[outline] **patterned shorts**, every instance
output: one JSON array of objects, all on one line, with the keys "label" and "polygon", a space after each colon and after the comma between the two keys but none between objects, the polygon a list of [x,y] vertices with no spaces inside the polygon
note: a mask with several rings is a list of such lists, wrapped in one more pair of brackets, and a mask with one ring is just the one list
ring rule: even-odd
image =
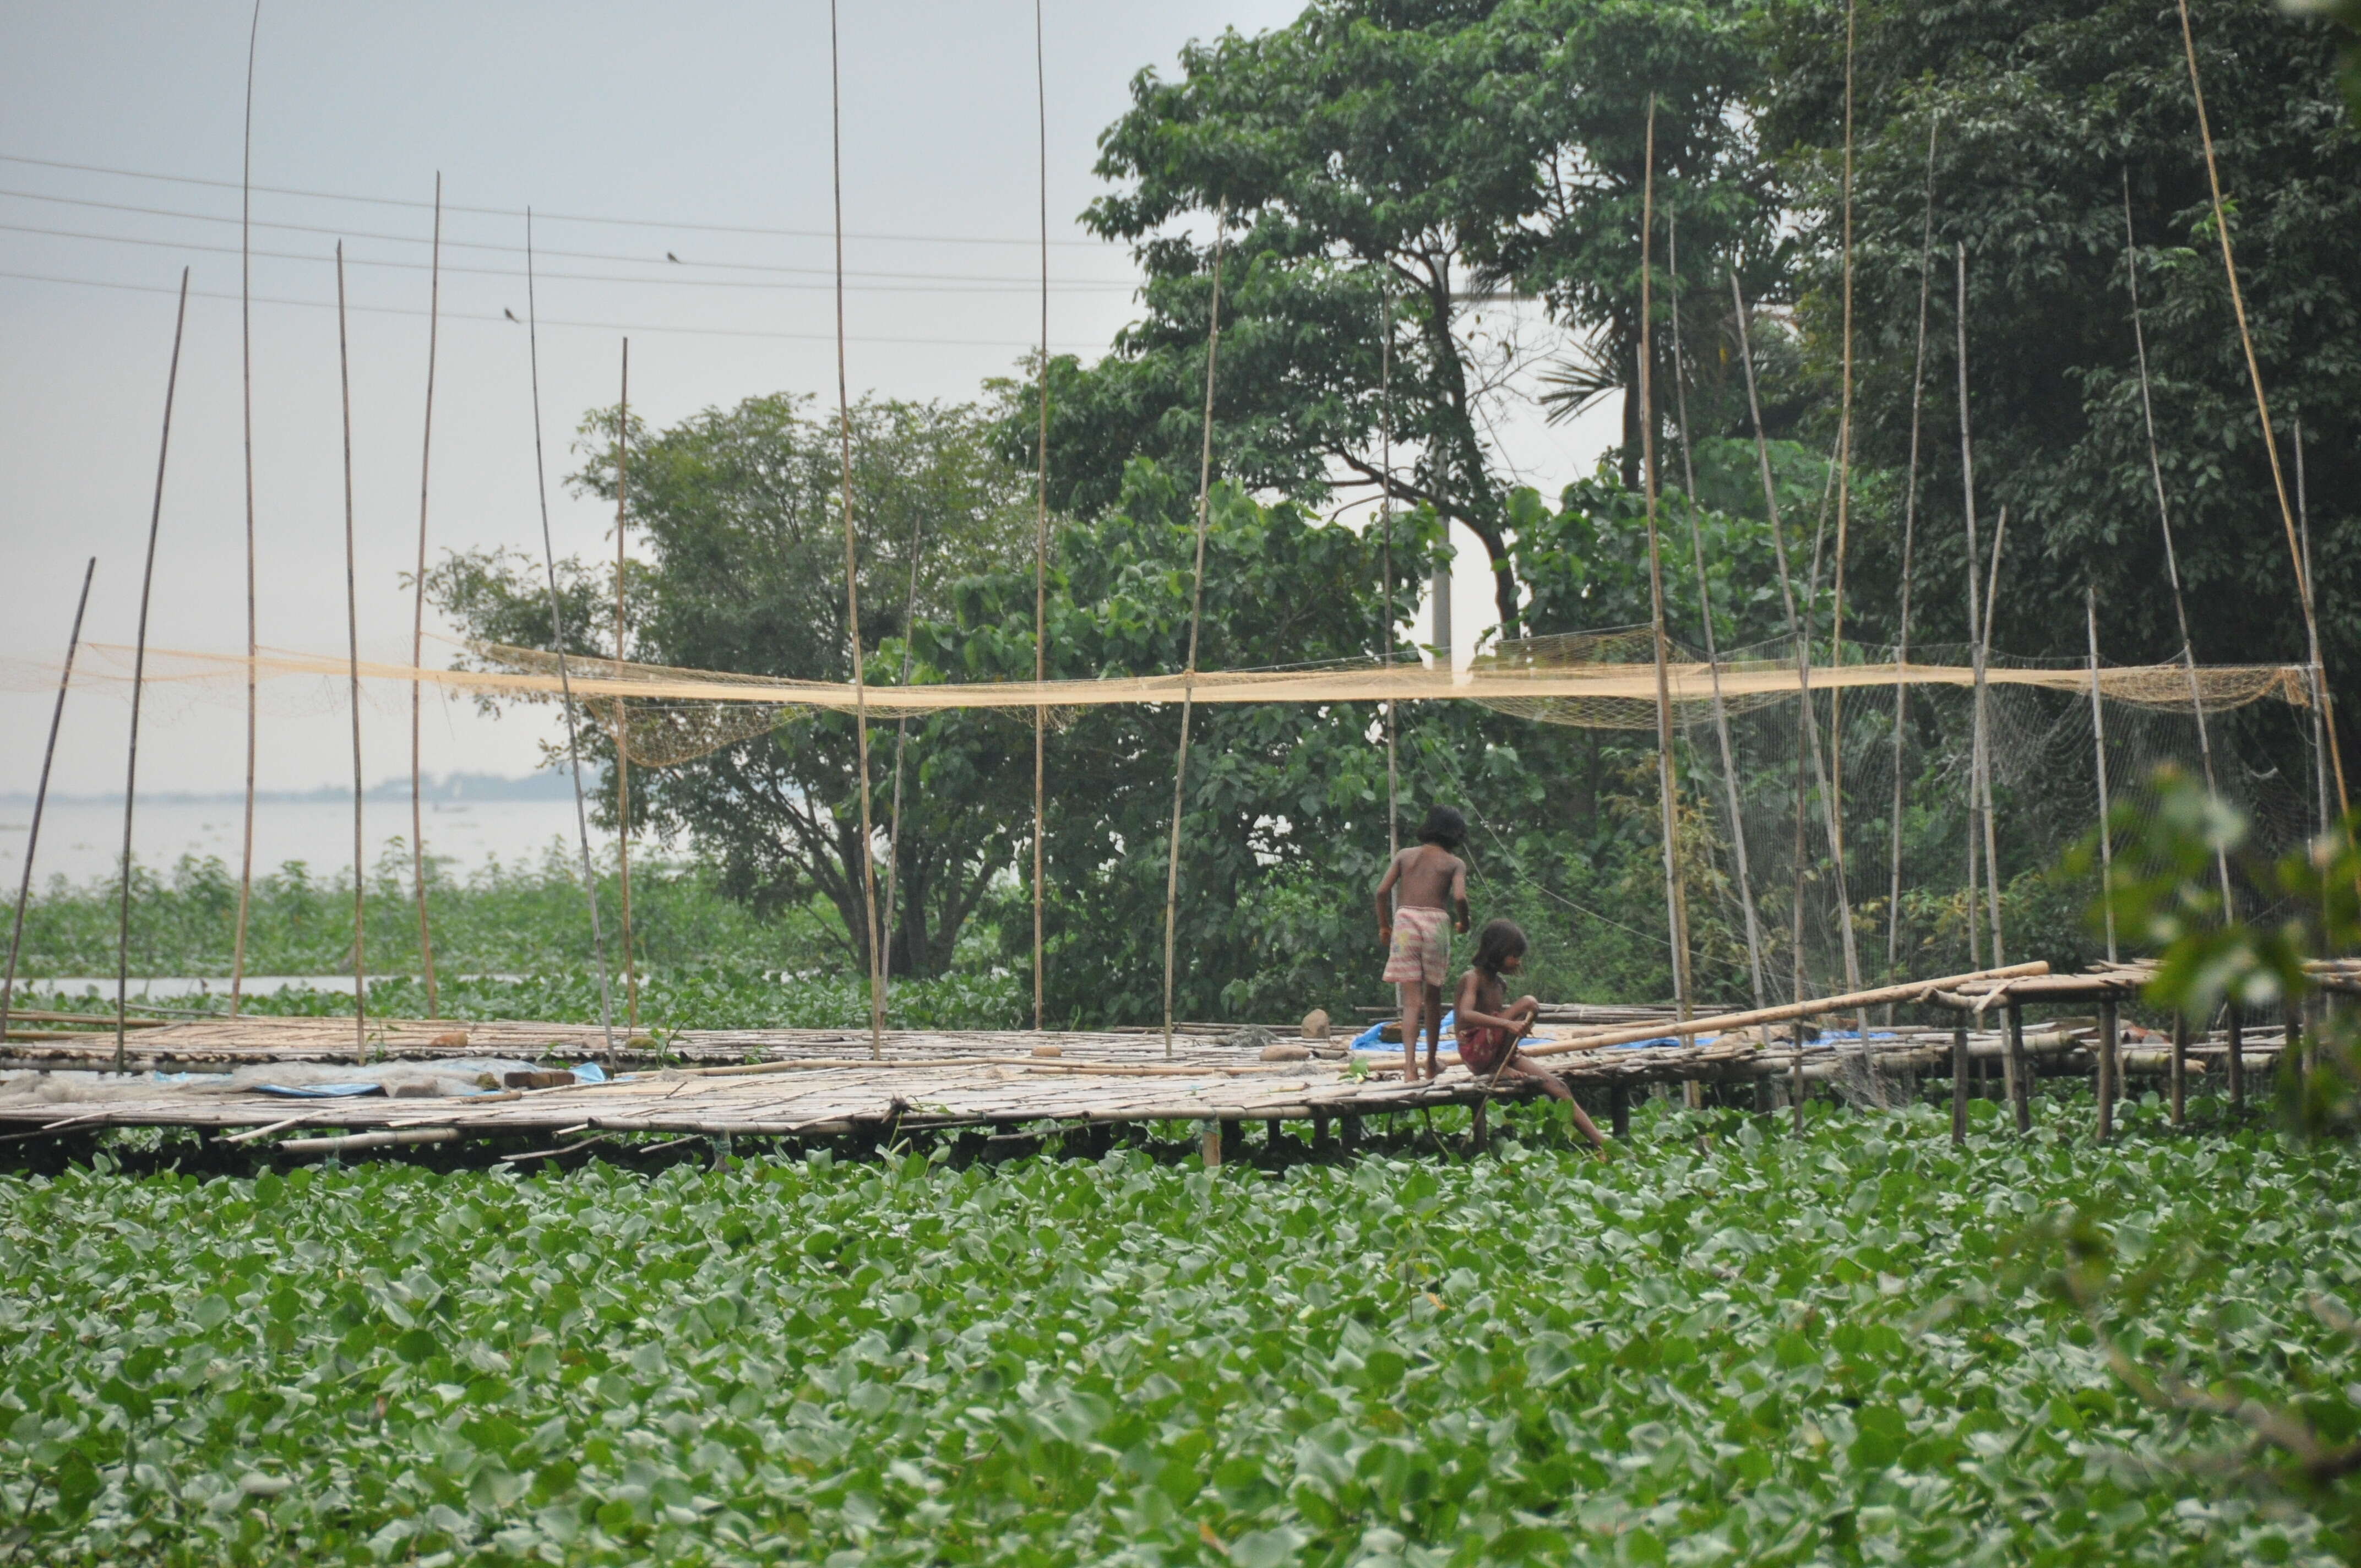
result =
[{"label": "patterned shorts", "polygon": [[1393,938],[1383,976],[1384,981],[1400,984],[1422,983],[1431,986],[1442,986],[1447,976],[1450,954],[1451,933],[1448,911],[1428,906],[1404,905],[1395,911]]}]

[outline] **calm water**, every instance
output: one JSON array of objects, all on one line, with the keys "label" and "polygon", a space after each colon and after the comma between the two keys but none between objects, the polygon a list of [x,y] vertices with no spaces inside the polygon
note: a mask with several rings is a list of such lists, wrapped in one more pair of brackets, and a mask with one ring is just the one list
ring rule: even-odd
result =
[{"label": "calm water", "polygon": [[[575,805],[565,799],[428,804],[423,828],[430,853],[451,860],[450,871],[462,876],[495,857],[504,864],[535,861],[555,841],[568,857],[577,855]],[[134,854],[142,864],[166,872],[183,855],[217,857],[236,873],[242,835],[242,801],[233,797],[190,804],[141,802],[135,817]],[[353,848],[351,806],[348,801],[258,804],[255,864],[258,873],[300,859],[323,877],[350,867]],[[120,852],[123,824],[121,804],[51,801],[45,816],[35,875],[42,885],[59,874],[78,884],[110,875]],[[30,803],[16,798],[0,804],[0,898],[11,902],[22,871],[30,822]],[[406,857],[411,820],[408,802],[370,800],[365,807],[364,833],[371,863],[398,842]]]}]

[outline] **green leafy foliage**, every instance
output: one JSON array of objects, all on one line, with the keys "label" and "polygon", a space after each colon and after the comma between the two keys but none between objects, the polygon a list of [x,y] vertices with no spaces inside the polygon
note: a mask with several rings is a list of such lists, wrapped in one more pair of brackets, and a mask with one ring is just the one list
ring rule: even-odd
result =
[{"label": "green leafy foliage", "polygon": [[1955,1152],[1937,1114],[1828,1118],[1800,1138],[1665,1112],[1642,1117],[1642,1144],[1612,1166],[1512,1146],[1500,1160],[1197,1173],[1129,1155],[959,1171],[917,1158],[538,1178],[308,1168],[247,1180],[91,1175],[0,1182],[0,1499],[18,1547],[43,1563],[1403,1563],[2332,1562],[2345,1546],[2351,1505],[2341,1491],[2271,1506],[2183,1459],[2210,1452],[2221,1422],[2151,1412],[2115,1387],[2080,1316],[2008,1259],[2027,1221],[2075,1201],[2119,1255],[2159,1266],[2126,1332],[2196,1365],[2235,1355],[2257,1388],[2283,1394],[2354,1376],[2353,1345],[2286,1301],[2294,1281],[2338,1293],[2361,1288],[2353,1157],[2255,1133],[2091,1150],[2079,1114],[2050,1115],[2023,1142],[1979,1106],[1975,1135]]}]

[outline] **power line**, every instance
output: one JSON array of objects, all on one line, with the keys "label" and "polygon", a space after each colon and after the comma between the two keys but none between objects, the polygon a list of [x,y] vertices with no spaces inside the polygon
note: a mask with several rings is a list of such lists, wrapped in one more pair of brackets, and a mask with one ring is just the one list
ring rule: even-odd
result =
[{"label": "power line", "polygon": [[[0,197],[192,222],[236,225],[240,219],[221,215],[0,188]],[[357,230],[339,226],[252,221],[251,227],[424,247],[430,241],[422,236]],[[1020,285],[1029,290],[1038,286],[1038,280],[1003,275],[886,271],[850,269],[847,277],[929,281],[972,281]],[[676,258],[666,253],[666,258],[680,267],[832,278],[831,269],[770,264]],[[642,254],[549,249],[536,253],[567,258],[653,265],[655,258]],[[489,242],[469,242],[445,238],[444,247],[522,255],[522,247]],[[1103,287],[1134,288],[1136,281],[1117,280],[1079,280]]]},{"label": "power line", "polygon": [[[795,341],[834,342],[832,334],[604,322],[544,318],[540,324],[620,333],[648,333]],[[1035,341],[957,339],[908,336],[858,336],[851,341],[900,345],[971,347],[1035,351],[1039,346]],[[174,288],[0,269],[0,279],[5,279],[124,291],[178,294]],[[253,302],[334,311],[334,302],[256,295]],[[355,313],[421,317],[428,313],[422,310],[388,306],[351,305]],[[442,319],[515,324],[511,317],[445,310]],[[235,302],[239,295],[192,290],[191,298]],[[1053,345],[1065,350],[1093,353],[1098,345],[1075,343]]]},{"label": "power line", "polygon": [[[0,222],[0,231],[81,241],[255,257],[325,264],[331,258],[314,254],[258,250],[243,251],[237,247],[179,240],[100,234]],[[543,280],[577,281],[726,289],[826,291],[828,283],[697,278],[684,276],[543,273]],[[1039,287],[1039,280],[1010,280],[991,283],[930,284],[872,283],[850,286],[869,292],[952,294],[1032,293]],[[348,266],[416,271],[430,270],[429,263],[347,258]],[[443,271],[492,277],[522,278],[522,269],[445,265]],[[1068,291],[1131,292],[1136,285],[1076,283],[1057,286]]]},{"label": "power line", "polygon": [[[542,212],[535,208],[536,219],[598,225],[826,240],[833,237],[833,231],[728,225]],[[172,175],[0,153],[0,161],[84,173],[236,190],[239,182],[181,175]],[[882,242],[1037,247],[1038,238],[887,233],[848,233],[844,237]],[[412,200],[258,185],[251,187],[255,192],[303,198],[425,210],[433,203]],[[523,210],[445,203],[445,211],[521,219]],[[1104,248],[1100,241],[1054,240],[1056,246],[1092,249]]]}]

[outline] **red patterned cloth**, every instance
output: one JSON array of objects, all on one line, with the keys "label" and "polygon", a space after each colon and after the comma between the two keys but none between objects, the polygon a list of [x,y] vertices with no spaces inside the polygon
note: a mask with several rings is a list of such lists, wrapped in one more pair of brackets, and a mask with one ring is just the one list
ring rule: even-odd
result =
[{"label": "red patterned cloth", "polygon": [[1489,1074],[1513,1050],[1516,1043],[1511,1031],[1493,1026],[1472,1025],[1460,1028],[1457,1034],[1457,1049],[1463,1065],[1475,1074]]}]

